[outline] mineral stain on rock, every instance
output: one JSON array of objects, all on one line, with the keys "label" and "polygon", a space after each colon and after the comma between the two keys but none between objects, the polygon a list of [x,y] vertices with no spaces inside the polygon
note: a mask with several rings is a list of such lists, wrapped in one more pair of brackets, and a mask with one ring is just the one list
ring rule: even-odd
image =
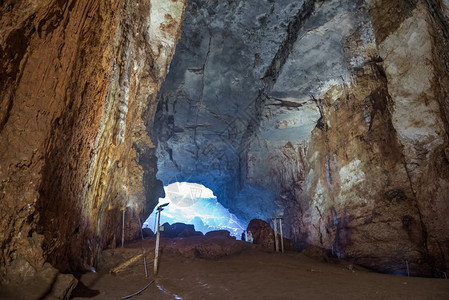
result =
[{"label": "mineral stain on rock", "polygon": [[270,1],[218,1],[214,0],[110,1],[9,0],[0,3],[0,283],[42,282],[43,292],[67,299],[77,280],[58,273],[90,270],[101,262],[103,249],[118,247],[124,229],[126,242],[140,236],[141,221],[149,215],[163,193],[163,186],[178,181],[196,182],[212,189],[220,202],[241,220],[283,218],[285,236],[292,240],[297,251],[308,247],[380,272],[406,275],[445,277],[449,263],[449,133],[449,35],[449,4],[448,0]]},{"label": "mineral stain on rock", "polygon": [[[188,4],[181,37],[169,73],[160,93],[155,134],[158,139],[158,177],[165,182],[187,179],[207,185],[231,212],[248,221],[255,217],[266,220],[281,213],[287,221],[286,232],[299,247],[319,246],[373,269],[394,274],[405,272],[403,260],[413,262],[412,275],[444,276],[449,250],[446,246],[448,237],[443,228],[449,227],[444,214],[449,212],[445,196],[449,187],[448,165],[442,154],[447,146],[447,87],[448,72],[434,54],[444,55],[441,45],[447,43],[444,22],[433,17],[436,11],[447,19],[446,6],[428,1],[357,1],[353,2],[319,1],[260,1],[257,6],[236,2],[193,1]],[[189,73],[196,68],[203,70],[194,76]],[[178,128],[166,135],[166,128]]]},{"label": "mineral stain on rock", "polygon": [[[134,238],[140,228],[135,216],[142,217],[157,201],[163,187],[155,177],[155,170],[147,167],[144,171],[139,163],[154,147],[146,131],[146,120],[141,116],[154,114],[156,93],[165,74],[178,38],[185,5],[184,1],[159,1],[158,7],[142,0],[131,3],[92,1],[59,1],[49,0],[36,3],[32,1],[2,2],[0,10],[1,38],[0,62],[2,66],[0,81],[1,93],[0,135],[1,235],[0,278],[2,283],[11,282],[16,269],[14,261],[23,261],[38,274],[47,265],[56,271],[69,272],[92,269],[101,250],[115,243],[120,237],[120,229],[115,223],[126,209],[128,239]],[[52,282],[45,281],[42,288],[51,288]],[[169,20],[158,21],[160,16],[170,15]],[[159,53],[152,53],[151,47],[159,48]],[[150,183],[143,187],[144,180]]]}]

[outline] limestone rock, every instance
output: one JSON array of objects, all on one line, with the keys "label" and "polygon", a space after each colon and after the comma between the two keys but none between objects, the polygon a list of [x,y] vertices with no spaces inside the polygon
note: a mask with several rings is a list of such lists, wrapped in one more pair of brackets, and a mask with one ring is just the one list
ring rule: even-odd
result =
[{"label": "limestone rock", "polygon": [[[181,254],[183,257],[188,258],[216,259],[227,256],[235,255],[240,253],[252,246],[248,243],[238,241],[232,237],[221,235],[206,235],[204,236],[196,237],[194,241],[195,242],[183,244],[182,243],[177,245],[176,249],[167,249],[167,247],[164,248],[164,251],[172,251]],[[192,237],[188,238],[192,240]]]},{"label": "limestone rock", "polygon": [[76,286],[78,281],[72,274],[62,274],[48,263],[45,263],[39,270],[33,270],[32,274],[23,269],[30,266],[26,264],[23,259],[16,259],[9,267],[7,277],[10,281],[5,287],[5,295],[7,299],[28,299],[32,300],[43,299],[57,299],[66,300],[70,299],[71,293]]},{"label": "limestone rock", "polygon": [[262,220],[258,219],[254,219],[250,221],[250,222],[247,228],[247,233],[251,232],[253,239],[253,243],[259,245],[270,250],[275,250],[274,232],[270,225],[266,222]]},{"label": "limestone rock", "polygon": [[150,237],[153,237],[155,235],[151,229],[149,228],[144,228],[143,227],[142,232],[144,238]]},{"label": "limestone rock", "polygon": [[[292,239],[286,238],[284,236],[283,241],[284,247],[284,251],[295,251],[296,249]],[[281,247],[280,245],[279,247]]]},{"label": "limestone rock", "polygon": [[240,243],[234,243],[235,239],[227,239],[224,237],[215,237],[214,236],[215,240],[206,242],[206,243],[199,245],[195,247],[195,256],[199,258],[210,259],[217,259],[225,256],[229,256],[238,254],[242,252],[247,246]]},{"label": "limestone rock", "polygon": [[22,257],[19,257],[10,264],[7,269],[6,278],[7,278],[9,282],[14,282],[16,283],[26,281],[36,276],[37,270],[26,260]]},{"label": "limestone rock", "polygon": [[230,236],[230,232],[227,230],[213,230],[215,231],[210,231],[205,234],[205,236],[210,237],[216,237],[218,236],[234,238],[234,239],[236,238],[232,236],[232,237]]},{"label": "limestone rock", "polygon": [[178,233],[178,237],[184,237],[197,236],[201,236],[204,234],[200,231],[193,231],[193,232],[190,230],[183,230],[179,235]]},{"label": "limestone rock", "polygon": [[70,296],[73,290],[76,286],[78,284],[78,280],[72,275],[70,274],[59,274],[56,278],[56,279],[52,287],[52,291],[51,294],[58,299],[65,300],[71,299],[70,298]]},{"label": "limestone rock", "polygon": [[220,202],[245,222],[255,218],[267,220],[274,215],[284,215],[284,234],[293,240],[297,248],[314,246],[382,272],[405,274],[405,260],[409,262],[412,274],[442,277],[447,270],[449,254],[449,205],[445,197],[449,192],[449,164],[447,159],[449,100],[448,1],[297,1],[219,2],[208,0],[193,0],[188,3],[182,35],[167,78],[162,87],[156,119],[155,134],[157,138],[158,175],[167,183],[179,180],[201,183],[212,189]]},{"label": "limestone rock", "polygon": [[309,246],[300,252],[307,256],[315,259],[321,261],[325,262],[329,262],[330,261],[329,257],[333,255],[332,253],[328,253],[325,249],[319,247],[313,246]]},{"label": "limestone rock", "polygon": [[[47,261],[60,270],[73,271],[87,265],[93,265],[101,249],[115,243],[121,235],[122,210],[125,210],[126,236],[128,240],[140,235],[139,220],[147,216],[163,192],[161,182],[157,180],[153,144],[147,132],[152,126],[143,118],[152,119],[157,105],[156,94],[165,75],[178,38],[185,5],[185,0],[141,1],[59,1],[55,0],[33,1],[7,1],[0,4],[0,170],[0,282],[6,281],[6,271],[15,260],[23,256],[35,269]],[[23,276],[28,277],[33,269],[23,266]]]},{"label": "limestone rock", "polygon": [[[311,245],[379,271],[405,275],[407,261],[412,275],[445,276],[449,262],[449,165],[448,154],[449,78],[449,1],[368,0],[352,1],[285,0],[235,1],[200,0],[116,1],[6,0],[0,7],[0,280],[35,278],[49,261],[58,270],[71,271],[93,265],[102,248],[113,247],[120,237],[124,215],[126,241],[139,237],[141,220],[149,215],[163,191],[161,182],[192,181],[212,189],[220,202],[245,223],[255,218],[268,220],[272,215],[284,215],[284,232],[300,249]],[[220,251],[215,244],[198,251],[212,257]],[[179,37],[179,42],[168,76],[157,96]],[[265,238],[264,247],[275,247]],[[56,276],[50,267],[47,275]]]},{"label": "limestone rock", "polygon": [[161,232],[161,236],[164,237],[168,237],[172,238],[179,237],[187,237],[191,236],[202,235],[203,234],[196,231],[195,230],[194,225],[181,223],[175,223],[171,225],[168,223],[164,223],[162,226],[164,227],[164,231]]}]

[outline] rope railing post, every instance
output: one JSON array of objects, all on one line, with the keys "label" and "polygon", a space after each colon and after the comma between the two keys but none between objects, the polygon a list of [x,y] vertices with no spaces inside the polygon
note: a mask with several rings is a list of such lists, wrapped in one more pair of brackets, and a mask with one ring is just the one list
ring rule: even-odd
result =
[{"label": "rope railing post", "polygon": [[155,251],[154,266],[154,274],[156,277],[158,270],[159,250],[160,236],[160,217],[161,213],[165,206],[166,206],[170,203],[166,203],[166,204],[159,205],[157,208],[158,214],[157,228],[156,239]]}]

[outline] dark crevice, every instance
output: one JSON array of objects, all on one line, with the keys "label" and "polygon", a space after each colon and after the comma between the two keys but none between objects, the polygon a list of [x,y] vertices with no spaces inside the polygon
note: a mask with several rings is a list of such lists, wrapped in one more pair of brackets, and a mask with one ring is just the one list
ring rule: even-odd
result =
[{"label": "dark crevice", "polygon": [[321,231],[321,226],[320,226],[322,219],[323,219],[322,214],[318,206],[315,206],[315,207],[317,210],[319,214],[320,218],[319,217],[319,222],[318,227],[315,227],[317,230],[319,234],[319,237],[321,246],[323,246],[324,245],[323,240],[323,235]]},{"label": "dark crevice", "polygon": [[[4,110],[0,116],[0,131],[1,133],[10,117],[10,113],[14,104],[14,100],[15,88],[13,88],[8,92],[7,87],[12,85],[12,82],[19,82],[21,78],[23,70],[19,69],[21,65],[25,65],[22,61],[27,59],[27,53],[29,46],[30,37],[34,34],[35,30],[33,24],[36,15],[31,15],[23,24],[19,29],[11,32],[6,39],[4,48],[0,46],[0,64],[2,68],[0,72],[0,90],[2,93],[3,98],[0,103],[0,109]],[[1,102],[6,101],[5,105]]]},{"label": "dark crevice", "polygon": [[57,28],[63,19],[64,15],[65,10],[66,11],[68,4],[69,3],[63,0],[59,0],[55,3],[56,5],[51,10],[47,11],[47,13],[42,19],[39,23],[37,27],[37,32],[40,38],[41,36],[42,38],[42,33],[44,28],[45,34],[46,35],[50,34],[53,30]]},{"label": "dark crevice", "polygon": [[14,97],[12,96],[11,95],[8,99],[8,101],[7,108],[5,113],[1,115],[0,124],[0,132],[2,132],[5,126],[9,119],[11,110],[12,110],[14,101],[13,102]]},{"label": "dark crevice", "polygon": [[316,127],[317,128],[321,130],[327,130],[327,125],[324,120],[325,116],[324,114],[323,101],[322,99],[316,99],[312,94],[311,96],[312,100],[315,102],[320,114],[320,118],[317,120]]},{"label": "dark crevice", "polygon": [[404,166],[407,176],[411,191],[412,191],[414,198],[415,203],[415,207],[417,211],[421,228],[421,236],[423,244],[424,255],[424,259],[426,263],[428,263],[431,269],[432,275],[435,276],[435,266],[431,257],[428,246],[428,234],[426,226],[424,222],[423,218],[418,202],[417,195],[413,187],[413,183],[412,180],[411,175],[407,167],[407,163],[405,162],[404,161]]},{"label": "dark crevice", "polygon": [[199,114],[202,107],[204,95],[205,81],[205,69],[210,55],[212,36],[210,29],[209,32],[209,36],[208,47],[204,62],[201,68],[202,72],[201,91],[199,103],[197,108],[195,121],[194,134],[193,140],[196,147],[196,150],[195,157],[197,161],[199,158],[199,153],[200,145],[198,144],[197,137],[197,131]]},{"label": "dark crevice", "polygon": [[282,69],[282,68],[291,52],[300,32],[306,22],[312,15],[315,9],[315,5],[319,0],[306,0],[296,14],[291,22],[289,23],[287,31],[287,35],[285,39],[281,44],[270,65],[266,71],[263,79],[267,86],[271,86],[276,80]]},{"label": "dark crevice", "polygon": [[444,35],[445,39],[449,39],[449,21],[444,15],[442,11],[441,5],[442,4],[436,3],[440,1],[432,0],[426,0],[425,2],[427,3],[429,10],[434,18],[440,25],[442,31]]},{"label": "dark crevice", "polygon": [[266,105],[274,106],[278,106],[292,108],[298,108],[302,107],[308,103],[309,103],[309,101],[299,102],[292,101],[290,100],[273,97],[269,96],[270,95],[265,95],[267,99],[268,100],[272,100],[277,102],[275,103],[268,104]]},{"label": "dark crevice", "polygon": [[[246,154],[249,146],[253,140],[257,138],[257,131],[262,118],[262,107],[270,97],[268,95],[273,85],[276,81],[281,71],[291,52],[301,30],[306,22],[313,14],[317,0],[309,0],[304,2],[300,9],[290,22],[287,28],[287,35],[279,47],[264,75],[262,79],[264,83],[263,88],[259,90],[259,92],[255,100],[244,110],[254,112],[252,117],[249,121],[246,129],[239,144],[239,159],[245,160],[241,157]],[[280,106],[301,107],[303,104],[296,103],[276,98],[271,98],[278,101]],[[239,173],[239,181],[241,186],[243,186],[243,173],[241,170],[246,170],[246,166],[242,167]]]}]

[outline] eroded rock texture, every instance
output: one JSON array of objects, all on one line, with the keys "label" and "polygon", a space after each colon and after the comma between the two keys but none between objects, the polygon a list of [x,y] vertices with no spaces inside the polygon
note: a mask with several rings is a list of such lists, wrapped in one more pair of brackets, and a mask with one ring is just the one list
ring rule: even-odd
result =
[{"label": "eroded rock texture", "polygon": [[0,191],[0,280],[5,281],[20,268],[22,279],[42,269],[46,260],[61,271],[92,267],[99,250],[108,246],[115,247],[121,236],[122,210],[126,210],[126,239],[130,239],[139,227],[138,218],[148,215],[162,191],[160,183],[155,178],[154,146],[147,133],[147,126],[151,124],[156,107],[155,95],[166,72],[180,34],[180,27],[185,5],[184,0],[132,1],[62,1],[56,0],[34,1],[6,1],[0,2]]},{"label": "eroded rock texture", "polygon": [[165,184],[183,180],[201,183],[212,189],[222,203],[243,219],[261,218],[267,220],[274,215],[284,215],[285,233],[300,247],[311,245],[323,247],[335,256],[349,258],[367,267],[384,272],[404,274],[408,263],[411,274],[443,276],[449,263],[449,162],[448,118],[449,114],[448,0],[398,1],[371,0],[347,1],[232,1],[192,0],[188,4],[182,35],[167,79],[162,88],[155,129],[158,139],[158,176]]}]

